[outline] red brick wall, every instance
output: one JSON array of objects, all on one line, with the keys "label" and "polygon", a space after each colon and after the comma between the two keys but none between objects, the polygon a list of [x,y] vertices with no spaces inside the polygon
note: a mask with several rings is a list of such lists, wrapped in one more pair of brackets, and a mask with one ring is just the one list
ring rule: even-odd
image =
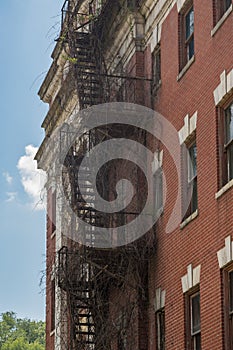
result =
[{"label": "red brick wall", "polygon": [[184,332],[184,298],[181,285],[181,277],[187,273],[187,266],[192,263],[194,268],[201,263],[200,293],[201,297],[201,322],[202,350],[216,350],[223,349],[223,338],[222,333],[223,321],[221,305],[221,278],[217,257],[217,251],[223,247],[225,237],[229,235],[233,236],[233,218],[232,214],[233,200],[233,188],[216,201],[215,194],[218,190],[217,133],[217,119],[214,101],[213,92],[220,82],[220,75],[225,68],[229,72],[232,68],[233,43],[232,38],[233,18],[232,13],[212,38],[210,33],[213,27],[212,1],[202,0],[194,0],[195,24],[195,61],[181,79],[177,82],[177,76],[179,72],[178,51],[178,15],[176,4],[163,24],[161,37],[162,81],[154,107],[160,113],[173,123],[178,131],[183,125],[186,113],[192,116],[194,112],[198,110],[197,128],[196,135],[198,155],[198,217],[181,230],[179,227],[170,234],[165,233],[166,224],[175,199],[177,183],[177,178],[171,177],[173,165],[171,159],[165,150],[163,166],[168,184],[167,203],[162,217],[159,221],[157,233],[158,240],[157,253],[150,263],[150,302],[151,308],[149,316],[150,322],[150,350],[155,349],[155,321],[153,303],[156,288],[160,287],[166,290],[165,316],[166,322],[166,350],[185,349]]}]

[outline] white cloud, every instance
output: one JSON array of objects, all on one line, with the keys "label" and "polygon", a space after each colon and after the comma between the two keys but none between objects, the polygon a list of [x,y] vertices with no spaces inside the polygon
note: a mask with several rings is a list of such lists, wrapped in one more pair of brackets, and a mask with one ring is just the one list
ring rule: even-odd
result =
[{"label": "white cloud", "polygon": [[17,196],[17,192],[7,192],[6,194],[8,198],[7,197],[6,202],[11,202],[15,201],[15,200]]},{"label": "white cloud", "polygon": [[25,148],[25,155],[20,157],[17,166],[19,170],[23,187],[25,191],[29,196],[31,205],[37,210],[41,210],[45,208],[44,200],[45,196],[44,186],[46,180],[46,176],[44,171],[37,169],[37,163],[34,159],[36,153],[38,148],[28,144]]},{"label": "white cloud", "polygon": [[11,185],[13,180],[13,177],[11,176],[10,175],[8,172],[5,172],[2,174],[8,184]]}]

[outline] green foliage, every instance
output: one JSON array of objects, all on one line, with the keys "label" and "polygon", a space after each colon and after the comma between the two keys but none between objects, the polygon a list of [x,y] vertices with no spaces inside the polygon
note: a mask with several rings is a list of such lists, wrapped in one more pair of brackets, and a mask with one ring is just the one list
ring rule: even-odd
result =
[{"label": "green foliage", "polygon": [[15,312],[6,312],[1,314],[0,327],[0,350],[45,350],[45,323],[41,321],[33,321],[27,318],[23,319],[17,318]]}]

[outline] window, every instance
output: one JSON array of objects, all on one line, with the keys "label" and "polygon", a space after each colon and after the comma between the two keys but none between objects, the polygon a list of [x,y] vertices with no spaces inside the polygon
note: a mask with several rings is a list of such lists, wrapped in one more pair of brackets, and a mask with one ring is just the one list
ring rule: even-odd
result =
[{"label": "window", "polygon": [[186,340],[187,350],[201,350],[201,328],[200,307],[200,293],[201,292],[197,291],[196,292],[186,295]]},{"label": "window", "polygon": [[156,350],[165,350],[165,312],[164,307],[156,312],[156,346],[157,344]]},{"label": "window", "polygon": [[[197,150],[196,141],[193,141],[189,147],[188,145],[188,154],[189,156],[187,162],[187,182],[186,193],[183,194],[184,203],[183,203],[185,208],[186,207],[187,209],[187,204],[189,204],[188,206],[188,210],[186,211],[184,219],[188,217],[197,210],[198,205],[197,186]],[[185,202],[187,201],[191,202],[189,203]]]},{"label": "window", "polygon": [[181,71],[188,62],[194,55],[194,12],[193,3],[192,1],[188,1],[188,2],[184,7],[183,11],[181,11],[179,21],[180,46],[180,69]]},{"label": "window", "polygon": [[225,111],[224,115],[225,119],[225,142],[224,146],[226,155],[227,177],[227,180],[230,181],[233,177],[233,102]]},{"label": "window", "polygon": [[56,191],[54,191],[52,195],[52,219],[51,217],[52,223],[52,234],[56,229]]},{"label": "window", "polygon": [[160,85],[161,81],[161,50],[160,45],[157,45],[152,55],[152,71],[153,87],[152,85],[153,91],[157,90]]},{"label": "window", "polygon": [[221,18],[231,5],[232,1],[230,0],[214,0],[213,2],[214,12],[213,10],[214,18],[214,25],[216,25],[216,24]]},{"label": "window", "polygon": [[220,139],[219,143],[220,157],[220,187],[224,186],[228,182],[233,179],[233,102],[225,109],[219,108],[220,116]]},{"label": "window", "polygon": [[154,188],[155,198],[155,213],[156,217],[160,215],[163,209],[163,174],[162,169],[160,166],[156,172],[155,171],[154,178],[154,182],[155,190]]},{"label": "window", "polygon": [[51,306],[50,321],[50,330],[51,332],[54,331],[55,327],[55,279],[52,279],[51,282],[50,299]]},{"label": "window", "polygon": [[232,264],[231,267],[223,271],[224,273],[224,295],[225,323],[225,337],[226,349],[231,350],[233,350],[233,275]]}]

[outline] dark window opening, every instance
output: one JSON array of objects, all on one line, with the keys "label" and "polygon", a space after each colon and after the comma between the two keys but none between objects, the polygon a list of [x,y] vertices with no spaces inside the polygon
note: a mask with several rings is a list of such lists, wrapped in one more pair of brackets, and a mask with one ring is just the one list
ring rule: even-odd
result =
[{"label": "dark window opening", "polygon": [[225,330],[225,348],[228,350],[233,350],[233,275],[232,264],[230,267],[226,268],[223,272],[223,277],[224,295],[223,306],[224,310]]},{"label": "dark window opening", "polygon": [[226,184],[233,179],[233,103],[226,108],[227,109],[221,108],[218,109],[219,115],[219,123],[218,127],[219,131],[219,157],[220,161],[219,178],[219,182],[220,188]]},{"label": "dark window opening", "polygon": [[54,278],[51,282],[51,289],[50,293],[51,297],[51,328],[50,326],[51,332],[55,329],[55,282]]},{"label": "dark window opening", "polygon": [[156,340],[157,350],[165,350],[165,312],[164,308],[156,312]]},{"label": "dark window opening", "polygon": [[[198,203],[197,182],[197,150],[196,141],[194,141],[188,148],[188,154],[189,156],[187,161],[187,165],[184,170],[185,170],[187,166],[187,180],[184,191],[183,196],[184,205],[185,207],[188,203],[188,209],[185,214],[184,219],[188,217],[198,209]],[[186,202],[189,201],[189,203]]]},{"label": "dark window opening", "polygon": [[153,87],[152,85],[153,91],[154,91],[158,89],[161,83],[161,49],[159,44],[156,49],[154,51],[152,55],[152,76],[153,82],[152,80]]},{"label": "dark window opening", "polygon": [[232,2],[231,0],[214,0],[213,7],[214,5],[214,25],[218,24],[217,23],[228,9],[231,6]]}]

